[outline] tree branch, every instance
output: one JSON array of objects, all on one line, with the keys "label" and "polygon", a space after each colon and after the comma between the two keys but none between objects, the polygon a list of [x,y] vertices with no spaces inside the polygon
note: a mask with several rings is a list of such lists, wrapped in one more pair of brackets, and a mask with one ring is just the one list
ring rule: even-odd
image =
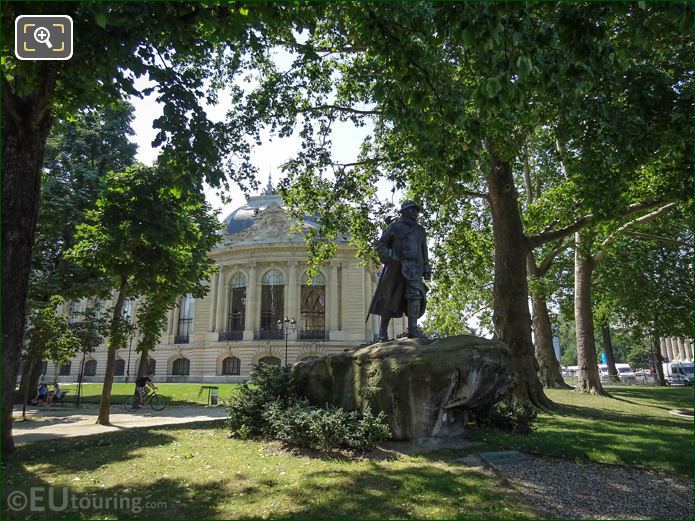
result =
[{"label": "tree branch", "polygon": [[325,104],[321,105],[313,106],[302,109],[300,109],[296,112],[301,113],[324,110],[335,111],[360,115],[383,115],[382,111],[374,110],[362,110],[330,104]]},{"label": "tree branch", "polygon": [[573,240],[565,240],[568,238],[564,238],[557,242],[556,247],[551,250],[543,259],[537,269],[537,276],[544,276],[554,260],[560,253],[566,249],[572,244]]},{"label": "tree branch", "polygon": [[662,236],[641,232],[627,230],[622,233],[625,235],[633,236],[640,239],[648,240],[652,240],[665,243],[670,244],[677,246],[688,247],[692,247],[692,243],[689,243],[668,237]]},{"label": "tree branch", "polygon": [[[592,214],[588,214],[579,218],[569,225],[555,230],[549,230],[541,232],[528,238],[528,243],[532,249],[548,242],[562,238],[574,233],[595,220],[596,216]],[[677,198],[669,198],[667,199],[654,199],[629,205],[621,216],[625,216],[642,211],[654,208],[667,202],[671,202],[681,200]]]},{"label": "tree branch", "polygon": [[608,236],[602,243],[598,252],[591,258],[594,266],[598,265],[605,257],[608,250],[608,246],[613,243],[617,235],[625,231],[626,229],[636,225],[651,221],[666,213],[677,206],[678,202],[670,202],[651,212],[640,217],[634,219],[624,224]]}]

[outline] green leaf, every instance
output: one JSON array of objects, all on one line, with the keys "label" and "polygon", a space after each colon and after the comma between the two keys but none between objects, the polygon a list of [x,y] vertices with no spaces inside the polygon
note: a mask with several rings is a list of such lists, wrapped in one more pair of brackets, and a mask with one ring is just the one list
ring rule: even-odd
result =
[{"label": "green leaf", "polygon": [[95,21],[97,25],[103,29],[106,27],[107,17],[106,18],[106,14],[103,10],[99,12],[95,13]]},{"label": "green leaf", "polygon": [[242,16],[248,16],[249,12],[249,10],[245,8],[241,8],[240,7],[239,12]]}]

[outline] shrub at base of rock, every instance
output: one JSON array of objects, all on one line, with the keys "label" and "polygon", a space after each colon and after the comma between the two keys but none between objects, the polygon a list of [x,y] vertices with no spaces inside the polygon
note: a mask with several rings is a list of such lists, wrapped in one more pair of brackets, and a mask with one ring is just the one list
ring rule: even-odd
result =
[{"label": "shrub at base of rock", "polygon": [[249,382],[242,385],[240,391],[230,398],[227,409],[229,413],[228,424],[232,436],[244,439],[255,437],[269,437],[289,444],[323,450],[338,448],[365,450],[374,446],[378,441],[389,439],[391,435],[383,413],[375,415],[367,408],[361,411],[347,411],[333,406],[317,407],[299,397],[293,373],[287,368],[268,365],[260,365],[254,369]]},{"label": "shrub at base of rock", "polygon": [[489,406],[499,401],[506,392],[510,351],[504,343],[471,336],[456,336],[437,340],[423,339],[408,339],[376,344],[295,364],[293,370],[300,394],[314,405],[329,404],[347,410],[372,410],[384,413],[395,440],[461,435],[468,413],[473,408]]},{"label": "shrub at base of rock", "polygon": [[519,434],[529,434],[533,432],[534,424],[537,418],[538,412],[536,408],[529,402],[512,400],[513,401],[504,400],[494,405],[476,409],[471,412],[471,418],[477,425],[492,427],[509,432],[513,432]]}]

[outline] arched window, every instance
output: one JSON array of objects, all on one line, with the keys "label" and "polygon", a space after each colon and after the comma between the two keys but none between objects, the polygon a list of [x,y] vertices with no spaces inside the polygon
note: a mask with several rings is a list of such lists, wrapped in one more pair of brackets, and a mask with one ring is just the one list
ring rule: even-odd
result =
[{"label": "arched window", "polygon": [[281,360],[278,358],[274,356],[267,356],[259,359],[258,364],[266,364],[270,365],[281,366]]},{"label": "arched window", "polygon": [[262,279],[261,304],[261,338],[282,338],[282,332],[278,330],[277,322],[283,320],[284,306],[284,276],[281,271],[274,269],[265,273]]},{"label": "arched window", "polygon": [[128,322],[132,322],[133,308],[133,301],[129,298],[125,299],[125,300],[123,304],[122,313],[122,317]]},{"label": "arched window", "polygon": [[234,356],[230,356],[225,358],[222,365],[222,375],[240,375],[240,359]]},{"label": "arched window", "polygon": [[303,277],[303,283],[301,287],[300,320],[300,338],[305,339],[325,339],[326,334],[325,327],[325,277],[320,273],[311,279],[306,272]]},{"label": "arched window", "polygon": [[89,360],[85,363],[84,368],[84,376],[96,376],[97,361],[93,360]]},{"label": "arched window", "polygon": [[173,364],[172,370],[172,374],[176,376],[186,376],[190,374],[190,361],[185,358],[180,358],[175,360]]},{"label": "arched window", "polygon": [[69,324],[73,324],[77,322],[79,317],[79,311],[78,302],[74,301],[70,303],[69,316]]},{"label": "arched window", "polygon": [[179,309],[179,317],[177,333],[175,337],[175,343],[188,343],[192,327],[193,315],[193,298],[191,294],[189,294],[181,298]]},{"label": "arched window", "polygon": [[115,360],[114,376],[124,376],[125,374],[125,360],[119,358]]},{"label": "arched window", "polygon": [[246,278],[243,273],[238,273],[232,278],[229,298],[230,300],[229,313],[227,319],[227,332],[239,332],[244,330],[245,324],[246,289],[247,283]]},{"label": "arched window", "polygon": [[71,362],[67,362],[66,364],[60,365],[59,370],[59,376],[69,376],[71,371]]}]

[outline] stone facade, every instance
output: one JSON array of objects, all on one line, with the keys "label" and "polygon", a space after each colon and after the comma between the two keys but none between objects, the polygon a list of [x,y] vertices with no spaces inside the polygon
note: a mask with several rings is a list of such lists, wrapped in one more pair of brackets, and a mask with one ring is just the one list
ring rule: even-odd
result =
[{"label": "stone facade", "polygon": [[661,356],[667,358],[671,362],[693,362],[693,338],[663,337],[660,340]]},{"label": "stone facade", "polygon": [[[167,325],[155,350],[149,354],[155,365],[155,381],[186,382],[235,382],[247,379],[254,365],[262,361],[279,364],[292,363],[309,357],[338,352],[372,342],[378,329],[378,318],[371,316],[365,321],[368,306],[377,282],[376,271],[361,264],[344,238],[338,240],[336,256],[307,284],[307,254],[302,231],[318,225],[313,217],[306,217],[299,223],[291,223],[284,209],[282,199],[269,186],[261,195],[247,198],[247,204],[231,213],[225,221],[223,239],[209,254],[220,268],[208,283],[209,291],[204,298],[181,297],[178,307],[169,313]],[[136,332],[131,345],[118,350],[115,382],[124,381],[128,372],[132,382],[140,360],[136,349],[138,336]],[[106,364],[106,347],[102,345],[85,359],[84,381],[102,381]],[[47,364],[45,379],[67,382],[77,380],[82,360],[79,355],[72,360],[69,369]],[[392,334],[394,338],[404,331],[404,320],[392,320]],[[65,311],[78,311],[88,304],[84,301],[70,304]],[[295,319],[295,325],[289,324],[285,341],[284,318]],[[133,317],[138,303],[132,302],[130,312]]]}]

